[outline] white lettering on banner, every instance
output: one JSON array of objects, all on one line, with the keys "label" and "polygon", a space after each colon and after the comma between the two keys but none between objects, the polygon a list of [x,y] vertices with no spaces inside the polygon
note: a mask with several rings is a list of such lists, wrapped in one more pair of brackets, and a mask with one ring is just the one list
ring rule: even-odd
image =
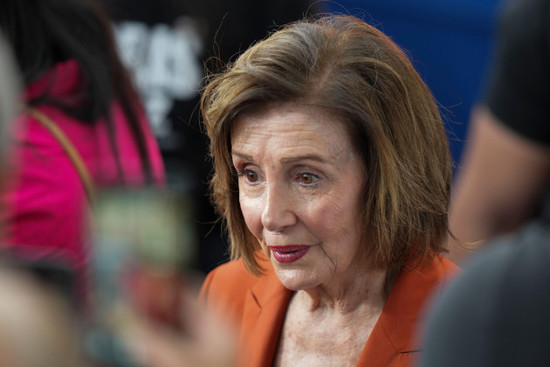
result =
[{"label": "white lettering on banner", "polygon": [[142,98],[155,135],[160,138],[168,138],[171,133],[171,123],[167,118],[175,99],[184,100],[197,96],[203,74],[201,66],[200,55],[202,48],[202,42],[199,36],[190,23],[183,19],[174,26],[159,24],[150,27],[143,23],[131,21],[120,23],[114,27],[118,45],[123,61],[133,73],[134,79]]}]

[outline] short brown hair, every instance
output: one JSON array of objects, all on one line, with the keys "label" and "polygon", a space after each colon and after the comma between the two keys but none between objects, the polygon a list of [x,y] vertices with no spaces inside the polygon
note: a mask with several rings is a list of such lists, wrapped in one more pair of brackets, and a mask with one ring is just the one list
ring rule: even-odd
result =
[{"label": "short brown hair", "polygon": [[213,201],[226,223],[230,239],[232,258],[242,258],[252,272],[258,274],[260,269],[255,257],[259,244],[247,228],[239,205],[236,175],[231,159],[230,132],[236,117],[253,108],[261,107],[273,101],[281,102],[302,100],[331,109],[345,121],[354,147],[360,154],[366,168],[366,184],[364,190],[364,235],[365,251],[376,265],[395,272],[409,261],[444,251],[448,229],[447,221],[452,165],[445,129],[436,103],[431,93],[400,48],[384,34],[356,17],[331,15],[292,23],[283,27],[242,54],[225,72],[211,77],[202,94],[201,108],[204,121],[211,143],[214,172],[211,182]]}]

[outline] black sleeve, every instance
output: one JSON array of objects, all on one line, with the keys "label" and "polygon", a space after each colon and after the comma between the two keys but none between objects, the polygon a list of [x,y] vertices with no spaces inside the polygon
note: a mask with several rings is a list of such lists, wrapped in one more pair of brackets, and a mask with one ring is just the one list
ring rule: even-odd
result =
[{"label": "black sleeve", "polygon": [[548,313],[550,306],[550,288],[547,283],[550,278],[550,247],[547,242],[550,235],[550,227],[548,222],[538,220],[513,236],[501,237],[465,265],[463,272],[446,288],[438,299],[429,307],[426,318],[426,326],[423,335],[423,350],[417,367],[483,367],[550,366],[550,339],[548,335],[550,320]]},{"label": "black sleeve", "polygon": [[501,15],[496,43],[495,58],[489,73],[489,78],[484,102],[500,121],[524,137],[546,144],[550,144],[550,62],[549,58],[550,40],[550,8],[548,0],[520,0],[511,2],[504,10]]}]

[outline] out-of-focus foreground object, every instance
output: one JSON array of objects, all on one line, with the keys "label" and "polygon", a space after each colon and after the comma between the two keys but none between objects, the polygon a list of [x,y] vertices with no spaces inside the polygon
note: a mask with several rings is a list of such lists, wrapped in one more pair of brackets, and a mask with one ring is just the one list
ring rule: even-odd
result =
[{"label": "out-of-focus foreground object", "polygon": [[459,264],[464,262],[475,252],[467,251],[468,247],[476,248],[488,245],[500,236],[513,234],[524,226],[541,217],[548,206],[546,197],[550,188],[550,105],[550,31],[550,0],[521,0],[506,2],[501,14],[494,59],[488,75],[486,90],[473,115],[463,160],[455,180],[449,215],[451,230],[461,242],[450,240],[448,257]]},{"label": "out-of-focus foreground object", "polygon": [[78,323],[69,305],[61,295],[29,275],[12,269],[2,268],[0,272],[0,288],[2,292],[0,299],[0,366],[5,367],[80,367],[85,366],[82,350]]}]

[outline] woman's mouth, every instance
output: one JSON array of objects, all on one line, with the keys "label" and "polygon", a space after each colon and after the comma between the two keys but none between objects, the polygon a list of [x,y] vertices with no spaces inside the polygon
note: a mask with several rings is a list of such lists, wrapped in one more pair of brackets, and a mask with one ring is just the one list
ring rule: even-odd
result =
[{"label": "woman's mouth", "polygon": [[291,245],[287,246],[268,246],[274,258],[280,263],[291,263],[296,261],[303,257],[309,250],[311,246],[305,245]]}]

